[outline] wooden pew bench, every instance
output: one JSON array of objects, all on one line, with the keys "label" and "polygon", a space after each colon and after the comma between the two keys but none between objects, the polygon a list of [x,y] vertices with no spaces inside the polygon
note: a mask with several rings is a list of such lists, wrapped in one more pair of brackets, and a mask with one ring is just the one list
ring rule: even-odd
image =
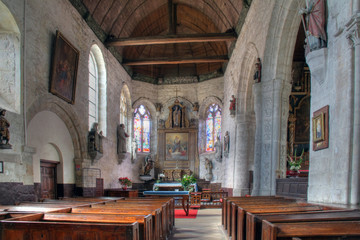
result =
[{"label": "wooden pew bench", "polygon": [[151,214],[145,215],[135,215],[131,214],[123,215],[106,214],[82,213],[45,213],[41,221],[71,222],[94,223],[100,223],[127,224],[131,224],[135,222],[139,222],[139,239],[146,240],[153,240],[153,229],[152,218]]},{"label": "wooden pew bench", "polygon": [[279,214],[256,214],[247,212],[246,219],[246,239],[249,240],[261,240],[262,221],[265,220],[272,223],[279,223],[302,222],[329,221],[349,221],[360,220],[360,210],[324,210],[326,211],[306,212],[291,212]]},{"label": "wooden pew bench", "polygon": [[232,239],[237,239],[242,240],[246,239],[246,213],[249,212],[256,214],[259,213],[276,213],[297,212],[317,211],[321,211],[324,210],[322,206],[315,205],[305,206],[288,206],[284,205],[286,206],[263,207],[255,208],[257,207],[249,208],[244,208],[238,207],[237,213],[237,217],[233,219],[232,226],[237,226],[232,229],[233,236],[237,236]]},{"label": "wooden pew bench", "polygon": [[346,237],[354,237],[352,239],[360,239],[360,221],[332,221],[310,222],[303,222],[281,223],[271,223],[265,220],[264,220],[262,224],[262,240],[273,240],[295,238],[299,238],[322,237],[326,239],[330,239],[333,237],[337,237],[341,238]]},{"label": "wooden pew bench", "polygon": [[98,204],[92,205],[92,208],[102,209],[115,210],[122,210],[125,212],[133,214],[139,209],[143,210],[154,211],[158,209],[160,209],[161,213],[160,230],[161,228],[160,235],[160,239],[166,239],[166,238],[170,233],[172,228],[172,224],[171,215],[168,214],[168,209],[169,205],[165,202],[152,202],[154,203],[149,202],[145,203],[141,202],[133,202],[119,201],[121,202],[114,203]]},{"label": "wooden pew bench", "polygon": [[151,214],[152,218],[152,234],[151,239],[152,239],[156,240],[162,238],[160,237],[161,227],[161,210],[159,209],[153,210],[146,210],[140,209],[132,211],[130,211],[127,209],[112,209],[92,208],[74,208],[70,211],[73,213],[87,214],[105,214],[118,215],[116,216],[122,215],[127,216],[132,215],[136,215],[138,216]]},{"label": "wooden pew bench", "polygon": [[229,224],[228,229],[228,234],[232,236],[232,239],[246,239],[246,213],[249,212],[256,214],[259,213],[277,213],[296,212],[319,211],[331,209],[329,207],[318,205],[301,202],[293,202],[285,201],[283,202],[275,202],[273,203],[269,202],[265,202],[256,204],[246,204],[242,203],[241,205],[236,203],[232,203],[232,217]]},{"label": "wooden pew bench", "polygon": [[237,218],[237,207],[238,205],[243,206],[268,206],[272,206],[277,205],[282,206],[286,204],[293,204],[297,202],[294,200],[287,199],[281,198],[267,198],[261,197],[263,198],[248,198],[232,200],[227,200],[225,211],[226,212],[225,217],[224,229],[227,230],[229,236],[232,236],[231,227],[235,218]]},{"label": "wooden pew bench", "polygon": [[43,221],[44,214],[35,214],[33,215],[25,216],[4,221],[1,222],[0,235],[0,239],[12,240],[25,239],[45,239],[68,240],[88,239],[105,240],[117,239],[118,240],[139,240],[139,223],[135,221],[135,222],[127,224],[107,223],[89,223],[75,222]]},{"label": "wooden pew bench", "polygon": [[[279,197],[271,196],[256,196],[254,197],[228,197],[223,199],[222,210],[222,226],[223,224],[225,231],[227,227],[227,221],[231,218],[227,215],[230,211],[231,202],[235,201],[250,202],[266,200],[269,200],[274,199]],[[281,197],[280,197],[279,199],[285,199]]]}]

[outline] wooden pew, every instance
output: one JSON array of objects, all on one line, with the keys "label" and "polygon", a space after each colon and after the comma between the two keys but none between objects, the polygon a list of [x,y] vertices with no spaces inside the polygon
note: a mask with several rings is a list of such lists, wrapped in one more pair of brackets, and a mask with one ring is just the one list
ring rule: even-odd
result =
[{"label": "wooden pew", "polygon": [[237,215],[237,216],[233,222],[233,226],[237,226],[236,227],[232,229],[234,238],[232,239],[237,239],[242,240],[246,239],[246,220],[245,216],[246,212],[250,212],[255,214],[258,213],[274,213],[295,212],[317,211],[319,211],[324,210],[322,206],[315,205],[312,205],[308,206],[283,206],[265,207],[261,207],[255,208],[257,207],[249,208],[242,208],[238,206]]},{"label": "wooden pew", "polygon": [[144,240],[152,240],[153,238],[152,218],[151,214],[147,215],[120,215],[98,214],[91,213],[83,214],[85,213],[80,214],[74,213],[45,213],[41,221],[71,222],[96,223],[102,223],[131,224],[135,222],[139,222],[139,239]]},{"label": "wooden pew", "polygon": [[291,199],[277,198],[269,197],[271,198],[259,197],[261,198],[254,197],[256,198],[250,198],[246,197],[248,198],[229,200],[228,199],[225,211],[225,218],[226,220],[224,226],[225,230],[227,230],[229,236],[232,236],[231,227],[233,219],[237,217],[237,208],[235,207],[239,204],[243,206],[255,206],[263,205],[268,206],[278,204],[278,205],[282,205],[290,203],[296,203],[296,201]]},{"label": "wooden pew", "polygon": [[[274,199],[279,197],[271,196],[255,196],[253,197],[228,197],[223,199],[222,212],[222,224],[224,227],[226,231],[227,227],[227,223],[230,218],[228,215],[228,211],[229,213],[230,211],[231,202],[236,201],[251,202],[256,201],[270,199],[268,200]],[[280,197],[280,199],[285,199],[281,197]]]},{"label": "wooden pew", "polygon": [[297,222],[304,222],[327,221],[349,221],[360,220],[360,210],[324,210],[326,211],[306,212],[294,212],[278,214],[256,214],[248,212],[246,214],[246,239],[249,240],[261,239],[262,221],[266,220],[272,223]]},{"label": "wooden pew", "polygon": [[297,237],[297,238],[308,237],[342,237],[346,236],[355,237],[352,239],[360,239],[360,221],[333,221],[311,222],[303,222],[281,223],[271,223],[265,220],[264,220],[262,224],[262,240],[268,240],[287,239]]},{"label": "wooden pew", "polygon": [[167,214],[167,204],[163,202],[152,202],[154,203],[148,202],[147,204],[139,201],[140,202],[130,202],[122,201],[115,204],[105,203],[107,204],[98,204],[92,205],[92,208],[109,209],[113,210],[117,209],[121,210],[121,209],[130,214],[135,214],[137,210],[141,209],[144,210],[155,211],[153,210],[160,209],[161,211],[161,219],[160,224],[161,228],[160,235],[160,239],[166,239],[166,237],[170,234],[170,230],[171,222],[170,215]]},{"label": "wooden pew", "polygon": [[[150,238],[155,240],[160,239],[161,225],[161,210],[159,209],[153,210],[155,211],[145,210],[140,209],[132,213],[136,213],[139,217],[139,215],[146,215],[151,214],[152,216],[152,238]],[[128,210],[124,209],[112,209],[92,208],[74,208],[70,211],[73,213],[79,213],[86,214],[84,213],[94,214],[106,214],[119,215],[123,215],[127,216],[131,213]]]},{"label": "wooden pew", "polygon": [[44,214],[36,214],[32,215],[20,217],[13,220],[2,221],[0,231],[0,239],[8,240],[29,239],[46,239],[69,240],[88,239],[107,240],[111,239],[126,240],[139,240],[139,223],[135,222],[130,224],[120,224],[110,223],[106,224],[100,223],[82,223],[76,222],[76,224],[71,222],[59,222],[41,221]]}]

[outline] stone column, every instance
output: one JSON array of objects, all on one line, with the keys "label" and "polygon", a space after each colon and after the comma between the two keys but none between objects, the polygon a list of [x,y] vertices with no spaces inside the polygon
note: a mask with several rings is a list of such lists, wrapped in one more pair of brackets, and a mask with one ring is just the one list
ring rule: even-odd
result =
[{"label": "stone column", "polygon": [[291,84],[286,84],[282,79],[276,79],[269,81],[260,83],[262,86],[255,85],[254,90],[256,121],[255,153],[254,166],[254,187],[252,195],[276,195],[276,177],[282,174],[286,159],[283,158],[286,157],[286,134],[288,114],[288,100],[283,100],[290,95]]},{"label": "stone column", "polygon": [[278,168],[276,172],[276,178],[284,178],[286,177],[286,173],[287,151],[287,131],[288,127],[289,105],[289,97],[291,93],[291,91],[292,85],[288,82],[283,82],[282,88],[281,91],[281,110],[280,131],[280,153],[278,165]]},{"label": "stone column", "polygon": [[255,135],[254,157],[254,162],[253,183],[253,189],[251,195],[256,196],[260,194],[260,187],[261,165],[261,151],[262,147],[261,143],[262,137],[262,105],[261,94],[262,84],[264,83],[255,83],[253,86],[254,105],[255,117],[256,126]]},{"label": "stone column", "polygon": [[354,15],[360,12],[360,0],[353,0],[353,13]]},{"label": "stone column", "polygon": [[356,18],[352,24],[348,25],[348,30],[349,34],[347,35],[351,48],[354,48],[353,58],[354,65],[352,68],[354,72],[352,73],[353,77],[353,99],[354,97],[353,106],[353,117],[352,146],[352,157],[350,161],[350,171],[349,169],[350,183],[349,189],[350,191],[350,204],[359,204],[359,198],[360,192],[359,187],[360,183],[359,182],[360,150],[357,146],[360,141],[360,108],[359,110],[360,102],[360,39],[360,18]]},{"label": "stone column", "polygon": [[235,169],[233,189],[233,196],[243,196],[249,193],[249,163],[250,149],[251,149],[250,145],[254,143],[253,139],[250,139],[251,134],[250,133],[250,126],[253,120],[252,116],[249,114],[238,114],[236,121],[237,129],[236,138],[236,142],[237,148],[236,146],[235,164],[234,169]]}]

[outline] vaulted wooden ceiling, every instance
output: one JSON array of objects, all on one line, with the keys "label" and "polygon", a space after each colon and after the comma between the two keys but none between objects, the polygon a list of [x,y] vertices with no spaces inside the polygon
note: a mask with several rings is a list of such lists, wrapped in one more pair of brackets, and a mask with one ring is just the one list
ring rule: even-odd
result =
[{"label": "vaulted wooden ceiling", "polygon": [[231,51],[231,47],[236,39],[236,34],[241,27],[249,6],[249,0],[70,0],[97,35],[113,53],[134,79],[155,83],[162,79],[171,79],[175,77],[189,77],[198,81],[222,75]]}]

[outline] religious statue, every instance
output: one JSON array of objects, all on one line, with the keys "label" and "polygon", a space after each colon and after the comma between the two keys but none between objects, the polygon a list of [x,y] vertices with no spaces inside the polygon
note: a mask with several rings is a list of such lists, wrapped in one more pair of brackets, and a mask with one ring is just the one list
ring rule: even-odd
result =
[{"label": "religious statue", "polygon": [[224,137],[224,149],[223,154],[224,152],[224,157],[228,157],[229,153],[230,139],[229,133],[227,130]]},{"label": "religious statue", "polygon": [[232,95],[232,99],[230,101],[230,108],[229,106],[230,113],[231,115],[235,115],[236,107],[236,97],[235,99],[234,95]]},{"label": "religious statue", "polygon": [[119,124],[117,128],[117,152],[118,154],[125,153],[127,152],[126,145],[126,138],[130,136],[125,132],[125,125],[123,124]]},{"label": "religious statue", "polygon": [[10,123],[5,118],[6,110],[0,108],[0,149],[10,149],[12,148],[11,144],[9,144],[10,137],[9,126],[10,128]]},{"label": "religious statue", "polygon": [[88,135],[88,140],[89,140],[88,144],[89,152],[96,151],[102,153],[103,153],[102,142],[103,134],[102,136],[102,131],[98,132],[98,124],[96,121],[94,124],[93,122],[93,126],[90,131]]},{"label": "religious statue", "polygon": [[254,77],[254,81],[257,83],[261,82],[261,72],[262,66],[260,58],[257,58],[257,62],[255,64],[255,70]]},{"label": "religious statue", "polygon": [[137,149],[138,148],[136,139],[134,138],[131,145],[131,159],[132,163],[134,163],[136,159]]},{"label": "religious statue", "polygon": [[206,171],[205,180],[207,181],[211,181],[213,177],[212,170],[213,166],[211,160],[210,160],[207,158],[205,158],[205,168],[207,172]]},{"label": "religious statue", "polygon": [[[326,19],[325,16],[325,0],[311,0],[306,2],[306,8],[302,8],[299,12],[302,16],[302,20],[305,32],[306,32],[306,40],[310,51],[316,50],[318,49],[325,48],[327,39],[326,37],[325,26]],[[305,13],[305,21],[303,16]]]},{"label": "religious statue", "polygon": [[186,110],[186,106],[182,105],[182,103],[180,103],[178,99],[176,99],[173,105],[172,105],[168,107],[169,111],[168,119],[165,122],[165,128],[169,129],[172,128],[188,128],[190,124],[189,121]]},{"label": "religious statue", "polygon": [[181,115],[181,110],[179,105],[175,105],[173,111],[173,126],[176,127],[180,127]]},{"label": "religious statue", "polygon": [[162,104],[160,103],[155,103],[156,111],[159,112],[160,112],[162,108]]},{"label": "religious statue", "polygon": [[199,112],[199,103],[197,102],[195,102],[193,106],[193,111],[197,112],[198,110]]},{"label": "religious statue", "polygon": [[219,162],[223,161],[222,160],[222,150],[220,138],[221,137],[217,136],[214,146],[215,150],[215,160]]},{"label": "religious statue", "polygon": [[150,154],[149,155],[145,157],[144,171],[144,175],[151,175],[150,172],[153,168],[154,167],[154,163]]}]

